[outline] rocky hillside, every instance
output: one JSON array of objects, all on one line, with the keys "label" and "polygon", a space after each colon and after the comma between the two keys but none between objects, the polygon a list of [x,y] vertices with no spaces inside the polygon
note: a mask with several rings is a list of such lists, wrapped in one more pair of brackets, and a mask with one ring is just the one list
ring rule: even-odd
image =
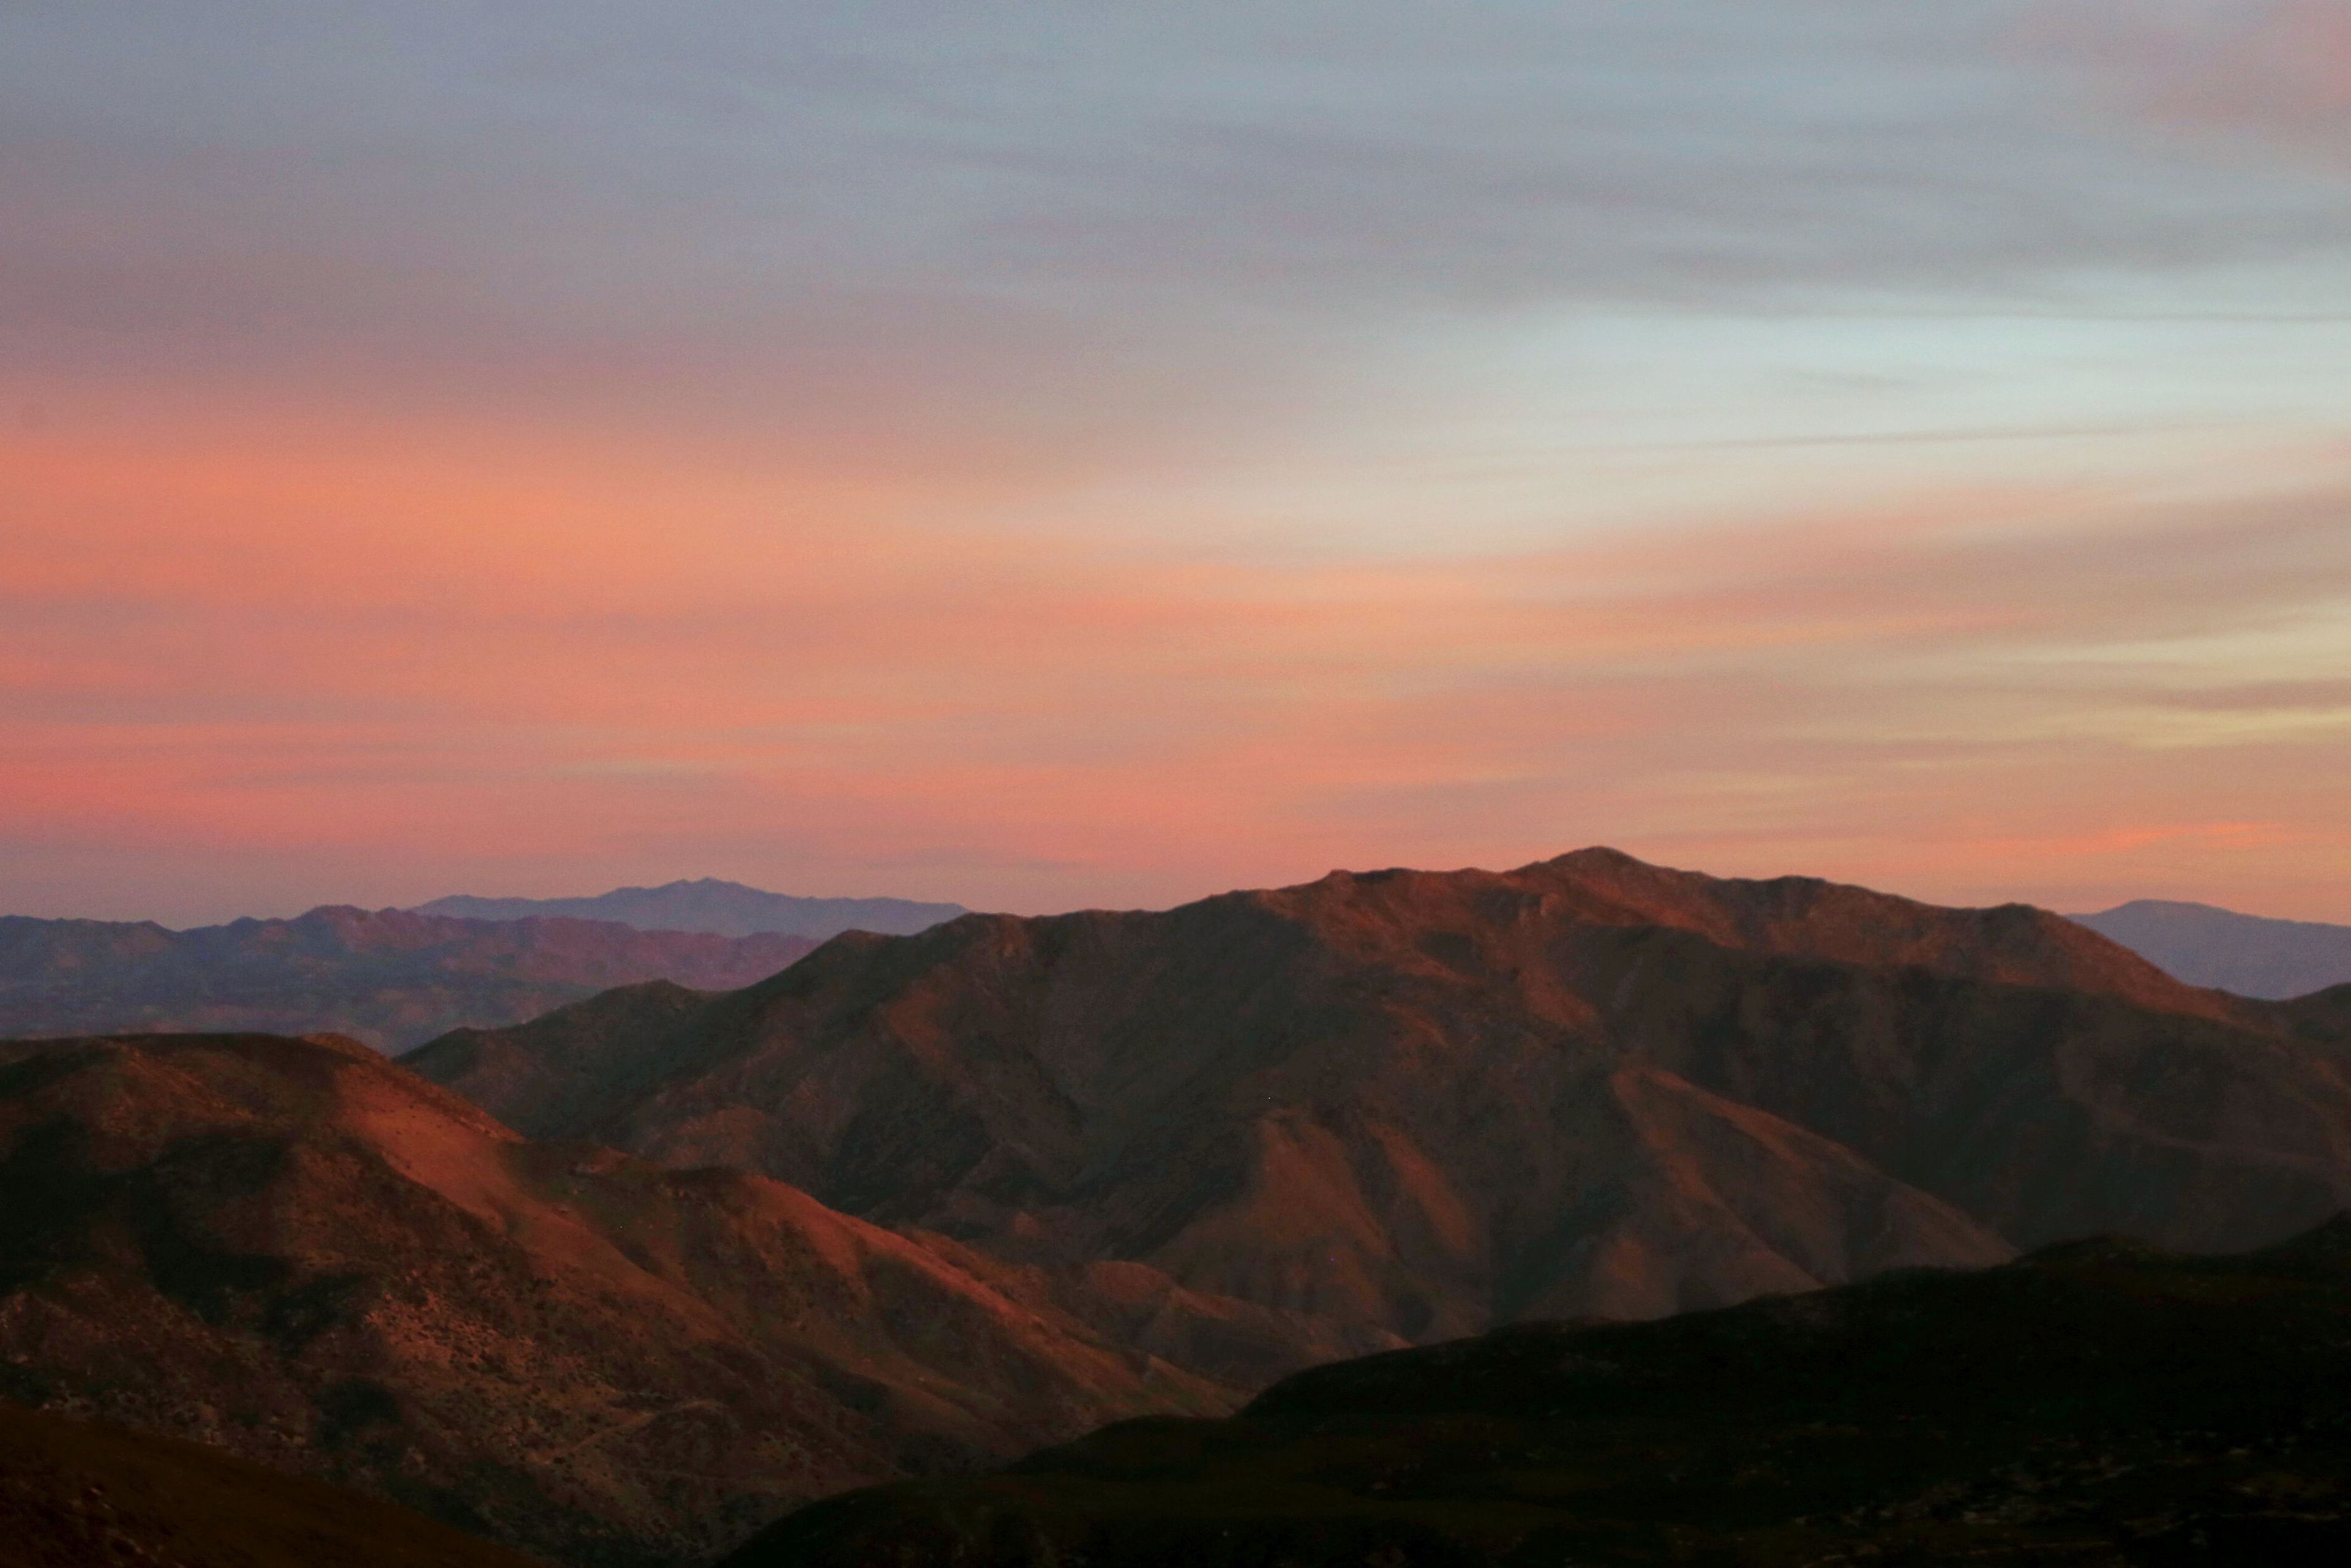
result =
[{"label": "rocky hillside", "polygon": [[1316,1369],[1271,1388],[1236,1419],[1130,1421],[986,1478],[898,1485],[828,1500],[788,1518],[726,1561],[726,1568],[850,1568],[883,1563],[1019,1568],[1083,1563],[1094,1568],[1517,1568],[1712,1563],[1753,1568],[1865,1563],[2090,1568],[2333,1568],[2351,1534],[2351,1220],[2247,1256],[2190,1259],[2121,1242],[2070,1245],[1983,1272],[1908,1271],[1829,1291],[1640,1324],[1544,1324]]},{"label": "rocky hillside", "polygon": [[666,1171],[588,1143],[531,1144],[472,1105],[349,1041],[238,1035],[70,1040],[0,1047],[0,1396],[98,1416],[360,1490],[569,1564],[678,1564],[729,1546],[795,1502],[885,1478],[972,1466],[1138,1411],[1231,1409],[1230,1388],[1128,1347],[1060,1303],[1083,1298],[1097,1319],[1154,1318],[1163,1337],[1249,1348],[1281,1364],[1366,1348],[1362,1339],[1290,1345],[1270,1313],[1125,1281],[1019,1269],[836,1214],[799,1191],[746,1171]]},{"label": "rocky hillside", "polygon": [[1385,872],[1224,896],[1165,913],[967,917],[909,938],[843,937],[774,979],[720,998],[623,990],[510,1030],[455,1033],[407,1060],[537,1135],[599,1137],[663,1163],[740,1165],[796,1184],[849,1213],[946,1233],[999,1258],[1063,1267],[1114,1260],[1153,1268],[1184,1288],[1426,1340],[1546,1315],[1649,1316],[1841,1281],[1907,1264],[1980,1265],[2061,1237],[2126,1228],[2181,1247],[2237,1247],[2279,1239],[2351,1202],[2351,1070],[2333,1023],[2184,985],[2119,946],[2046,911],[1942,909],[1808,879],[1722,881],[1590,850],[1507,873]]},{"label": "rocky hillside", "polygon": [[471,1537],[377,1499],[264,1468],[203,1447],[0,1404],[0,1559],[16,1568],[90,1568],[96,1564],[154,1564],[161,1568],[534,1568],[534,1560]]},{"label": "rocky hillside", "polygon": [[248,920],[179,932],[154,925],[0,917],[0,1037],[144,1030],[339,1031],[387,1050],[403,1049],[462,1025],[514,1023],[614,986],[658,978],[708,989],[731,989],[769,976],[811,950],[808,938],[770,935],[734,938],[569,919],[494,922],[327,906],[290,920]]}]

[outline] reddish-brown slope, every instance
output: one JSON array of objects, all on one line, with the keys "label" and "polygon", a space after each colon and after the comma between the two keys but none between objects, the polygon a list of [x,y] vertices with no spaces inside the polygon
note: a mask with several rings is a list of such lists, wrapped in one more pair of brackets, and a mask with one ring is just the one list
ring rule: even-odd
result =
[{"label": "reddish-brown slope", "polygon": [[33,1405],[64,1405],[372,1491],[571,1563],[669,1563],[719,1549],[794,1500],[875,1479],[1004,1456],[1123,1413],[1223,1405],[1224,1391],[1107,1342],[1046,1298],[963,1268],[955,1255],[831,1211],[801,1193],[743,1171],[662,1171],[594,1145],[531,1145],[471,1105],[346,1041],[175,1036],[0,1046],[0,1392]]},{"label": "reddish-brown slope", "polygon": [[0,1404],[0,1561],[15,1568],[89,1568],[97,1563],[148,1563],[178,1568],[533,1568],[535,1561],[368,1496],[266,1469],[203,1447]]},{"label": "reddish-brown slope", "polygon": [[1681,932],[1651,929],[1598,933],[1580,946],[1581,985],[1619,1047],[1729,1097],[1792,1119],[1849,1147],[1898,1177],[1949,1199],[2024,1248],[2098,1231],[2131,1231],[2184,1249],[2219,1250],[2265,1243],[2310,1227],[2351,1202],[2351,1058],[2317,1014],[2242,1009],[2243,1023],[2143,1007],[2089,990],[1975,983],[1930,971],[1779,959],[1731,953]]},{"label": "reddish-brown slope", "polygon": [[2249,1004],[2182,986],[2104,939],[2043,911],[1946,910],[1808,880],[1722,882],[1593,850],[1510,873],[1335,874],[1303,887],[1228,895],[1161,914],[966,918],[908,939],[843,937],[770,982],[576,1045],[617,1000],[425,1049],[417,1067],[549,1132],[594,1131],[654,1158],[764,1168],[855,1213],[939,1229],[1008,1259],[1146,1263],[1183,1286],[1428,1337],[1539,1312],[1649,1313],[1847,1278],[1896,1262],[1985,1262],[2016,1239],[2123,1227],[2191,1244],[2251,1244],[2290,1232],[2351,1197],[2351,1102],[2327,1047],[2262,1028]]},{"label": "reddish-brown slope", "polygon": [[[1817,878],[1726,879],[1648,864],[1615,851],[1594,847],[1504,874],[1380,873],[1406,885],[1402,898],[1376,897],[1375,904],[1451,905],[1457,917],[1481,898],[1493,909],[1498,888],[1570,910],[1584,925],[1681,929],[1725,947],[1760,954],[1827,959],[1866,966],[1921,968],[1957,978],[2076,990],[2115,997],[2149,1009],[2217,1018],[2235,1017],[2234,998],[2184,984],[2126,948],[2051,912],[2021,904],[1978,909],[1943,907]],[[1354,901],[1347,889],[1323,903]],[[1364,882],[1338,873],[1325,882]]]},{"label": "reddish-brown slope", "polygon": [[462,1025],[514,1023],[608,988],[657,979],[705,989],[731,989],[770,976],[814,947],[806,937],[768,934],[737,937],[674,931],[642,931],[616,923],[556,918],[496,922],[327,906],[291,920],[248,920],[179,932],[149,924],[0,917],[0,1037],[170,1030],[340,1031],[386,1049],[405,1048]]}]

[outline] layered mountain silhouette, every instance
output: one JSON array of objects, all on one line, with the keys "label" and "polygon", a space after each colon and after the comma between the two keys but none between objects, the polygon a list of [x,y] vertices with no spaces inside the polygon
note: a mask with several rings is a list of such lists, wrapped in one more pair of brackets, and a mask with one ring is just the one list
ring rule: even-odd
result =
[{"label": "layered mountain silhouette", "polygon": [[2133,950],[2189,984],[2217,988],[2248,997],[2278,999],[2294,998],[2351,982],[2351,926],[2259,917],[2197,903],[2139,900],[2095,914],[2075,915],[2072,919]]},{"label": "layered mountain silhouette", "polygon": [[292,919],[247,920],[178,932],[147,924],[0,917],[0,1037],[170,1030],[344,1032],[383,1049],[405,1049],[458,1026],[515,1023],[611,987],[656,978],[712,989],[730,989],[772,974],[812,948],[808,937],[640,931],[622,924],[556,918],[494,922],[329,905]]},{"label": "layered mountain silhouette", "polygon": [[[1056,1303],[1090,1291],[1084,1278],[1012,1267],[840,1215],[798,1191],[747,1171],[662,1169],[595,1145],[528,1143],[477,1108],[349,1040],[244,1034],[0,1043],[0,1398],[95,1415],[377,1494],[480,1534],[573,1564],[678,1564],[727,1547],[796,1502],[878,1479],[1005,1459],[1044,1439],[1143,1411],[1231,1409],[1235,1390],[1123,1344]],[[1272,1316],[1132,1281],[1102,1292],[1102,1316],[1153,1312],[1247,1344],[1281,1327]],[[1286,1367],[1368,1347],[1362,1338],[1293,1348]]]},{"label": "layered mountain silhouette", "polygon": [[2024,906],[1952,911],[1809,879],[1721,881],[1594,849],[1510,872],[1336,873],[1306,886],[1229,894],[1164,913],[965,917],[908,938],[845,936],[759,986],[705,999],[654,987],[611,993],[510,1030],[458,1031],[405,1060],[538,1136],[598,1138],[664,1164],[725,1164],[764,1172],[870,1220],[942,1232],[992,1256],[1043,1266],[1141,1264],[1188,1290],[1428,1341],[1542,1316],[1645,1317],[1840,1282],[1909,1264],[1980,1265],[2069,1235],[2130,1230],[2171,1246],[2225,1249],[2278,1239],[2351,1202],[2351,1075],[2340,1009],[2276,1007],[2190,987],[2074,922]]},{"label": "layered mountain silhouette", "polygon": [[1555,1565],[1951,1563],[2123,1568],[2333,1568],[2351,1538],[2351,1223],[2343,1219],[2250,1256],[2188,1258],[2124,1242],[2074,1243],[1984,1272],[1907,1270],[1853,1286],[1642,1324],[1529,1324],[1471,1340],[1317,1368],[1272,1387],[1235,1419],[1129,1421],[986,1478],[902,1484],[822,1502],[784,1520],[726,1561],[725,1568],[856,1568],[884,1563],[1018,1568],[1082,1563],[1092,1568],[1552,1568]]},{"label": "layered mountain silhouette", "polygon": [[106,1563],[151,1563],[177,1568],[533,1568],[534,1561],[373,1498],[243,1461],[215,1449],[0,1404],[0,1559],[16,1568],[87,1568]]},{"label": "layered mountain silhouette", "polygon": [[809,898],[767,892],[733,882],[706,878],[674,882],[656,887],[624,887],[597,896],[542,899],[452,895],[418,906],[418,913],[486,920],[561,917],[617,922],[643,929],[701,932],[740,936],[769,932],[822,939],[851,930],[898,935],[912,934],[967,913],[961,905],[887,898]]},{"label": "layered mountain silhouette", "polygon": [[[2126,1290],[2234,1309],[2331,1264],[2339,1227],[2220,1275],[2109,1247],[2002,1267],[2021,1250],[2103,1231],[2204,1252],[2281,1245],[2351,1203],[2351,986],[2278,1003],[2191,987],[2096,933],[2039,909],[1949,910],[1810,879],[1718,880],[1593,849],[1510,872],[1345,873],[1158,912],[961,917],[906,936],[852,932],[739,989],[628,983],[512,1026],[457,1029],[392,1061],[348,1039],[232,1033],[0,1041],[0,1399],[98,1416],[375,1495],[558,1563],[603,1568],[706,1561],[810,1500],[880,1482],[968,1472],[1127,1416],[1159,1416],[986,1479],[865,1494],[797,1515],[748,1562],[909,1561],[1165,1563],[1656,1561],[1658,1522],[1677,1507],[1761,1565],[1841,1518],[1928,1561],[1970,1509],[2069,1530],[2084,1517],[2141,1519],[2128,1466],[2189,1488],[2273,1484],[2194,1447],[2106,1448],[2050,1410],[2133,1411],[2087,1383],[2047,1408],[1988,1374],[1986,1400],[2020,1402],[1942,1461],[1878,1436],[1965,1390],[1996,1346],[2158,1344],[2127,1311],[2037,1307],[2120,1268],[2206,1283]],[[1696,1310],[1731,1336],[1591,1341],[1538,1329],[1366,1368],[1439,1368],[1473,1393],[1520,1380],[1615,1422],[1561,1435],[1515,1407],[1322,1407],[1285,1382],[1236,1427],[1207,1424],[1302,1368],[1546,1320],[1647,1320]],[[321,911],[324,937],[242,922],[259,976],[342,975],[332,942],[432,956],[444,927],[520,944],[619,925]],[[2314,1321],[2156,1306],[2155,1319],[2292,1349]],[[2282,1503],[2178,1511],[2227,1531],[2296,1529]],[[1698,1436],[1696,1367],[1728,1376],[1729,1437]],[[1973,1312],[1948,1375],[1919,1370],[1922,1339]],[[2295,1458],[2279,1483],[2329,1520],[2333,1482]],[[1263,1520],[1220,1559],[1182,1519]],[[2026,1519],[2011,1472],[2083,1502]],[[1331,1424],[1391,1421],[1392,1447],[1349,1448]],[[1921,1266],[2006,1283],[1944,1296]],[[1659,1403],[1608,1406],[1608,1364]],[[1786,1479],[1851,1462],[1846,1490]],[[2199,1431],[2235,1432],[2231,1406],[2205,1404]],[[1835,1406],[1838,1380],[1893,1401]],[[1526,1523],[1499,1545],[1471,1516]],[[1589,1514],[1619,1536],[1556,1534]],[[2221,1361],[2275,1384],[2279,1364]]]}]

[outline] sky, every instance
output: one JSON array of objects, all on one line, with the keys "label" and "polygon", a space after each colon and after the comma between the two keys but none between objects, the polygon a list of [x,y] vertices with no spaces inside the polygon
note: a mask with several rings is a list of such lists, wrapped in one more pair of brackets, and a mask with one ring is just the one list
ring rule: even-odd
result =
[{"label": "sky", "polygon": [[2351,922],[2351,0],[1730,0],[924,5],[699,4],[0,0],[0,912],[168,922],[723,876],[796,894],[891,894],[1020,911],[1157,904],[1346,867],[1516,865],[1594,842],[1723,875],[1821,874],[1944,902],[2091,909],[2145,895]]}]

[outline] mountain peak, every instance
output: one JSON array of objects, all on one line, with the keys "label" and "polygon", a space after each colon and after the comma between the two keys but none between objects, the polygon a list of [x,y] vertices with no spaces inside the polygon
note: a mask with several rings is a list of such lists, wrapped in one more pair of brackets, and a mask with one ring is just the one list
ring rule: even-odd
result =
[{"label": "mountain peak", "polygon": [[2126,947],[2052,912],[2019,903],[1983,908],[1946,907],[1816,877],[1729,878],[1655,864],[1612,847],[1593,845],[1509,871],[1332,873],[1315,883],[1246,895],[1271,907],[1353,913],[1341,921],[1357,945],[1405,924],[1434,922],[1465,929],[1487,922],[1507,904],[1516,919],[1572,919],[1613,927],[1656,926],[1689,932],[1730,948],[1865,964],[1891,964],[2011,984],[2050,986],[2127,997],[2144,1005],[2213,1018],[2231,1016],[2231,1001],[2181,982]]},{"label": "mountain peak", "polygon": [[2142,898],[2100,912],[2069,917],[2076,924],[2130,948],[2183,981],[2258,998],[2283,999],[2307,996],[2351,980],[2351,926],[2251,915],[2205,904]]},{"label": "mountain peak", "polygon": [[616,922],[641,929],[708,933],[734,936],[765,934],[791,935],[821,941],[854,928],[905,936],[966,913],[961,905],[887,898],[810,898],[768,892],[738,883],[707,876],[652,886],[625,886],[594,896],[561,898],[446,896],[415,907],[417,913],[495,921],[555,916]]},{"label": "mountain peak", "polygon": [[[2209,1138],[2163,1208],[2160,1241],[2195,1245],[2211,1228],[2262,1240],[2340,1206],[2337,1155],[2323,1133],[2346,1092],[2240,1002],[2181,985],[2106,939],[2031,905],[1953,910],[1810,878],[1740,881],[1654,866],[1604,847],[1507,872],[1383,870],[1216,896],[1166,911],[973,917],[911,936],[837,941],[750,992],[635,1023],[620,998],[428,1047],[410,1061],[540,1136],[593,1135],[667,1163],[728,1163],[764,1170],[854,1213],[952,1235],[1029,1263],[1139,1262],[1203,1292],[1319,1312],[1424,1340],[1531,1315],[1644,1316],[1838,1281],[1900,1263],[1976,1261],[2125,1218],[2102,1202],[2147,1155],[2109,1124],[2166,1149],[2208,1114],[2207,1090],[2223,1083],[2254,1148]],[[2196,1067],[2084,1082],[2073,1062],[2093,1040],[2121,1061],[2142,1051]],[[2266,1169],[2285,1143],[2305,1162],[2287,1186],[2242,1184],[2246,1161]]]},{"label": "mountain peak", "polygon": [[1533,862],[1521,870],[1531,869],[1537,865],[1571,863],[1580,865],[1636,866],[1653,870],[1668,869],[1645,862],[1626,852],[1607,845],[1593,845],[1558,854],[1547,861]]}]

